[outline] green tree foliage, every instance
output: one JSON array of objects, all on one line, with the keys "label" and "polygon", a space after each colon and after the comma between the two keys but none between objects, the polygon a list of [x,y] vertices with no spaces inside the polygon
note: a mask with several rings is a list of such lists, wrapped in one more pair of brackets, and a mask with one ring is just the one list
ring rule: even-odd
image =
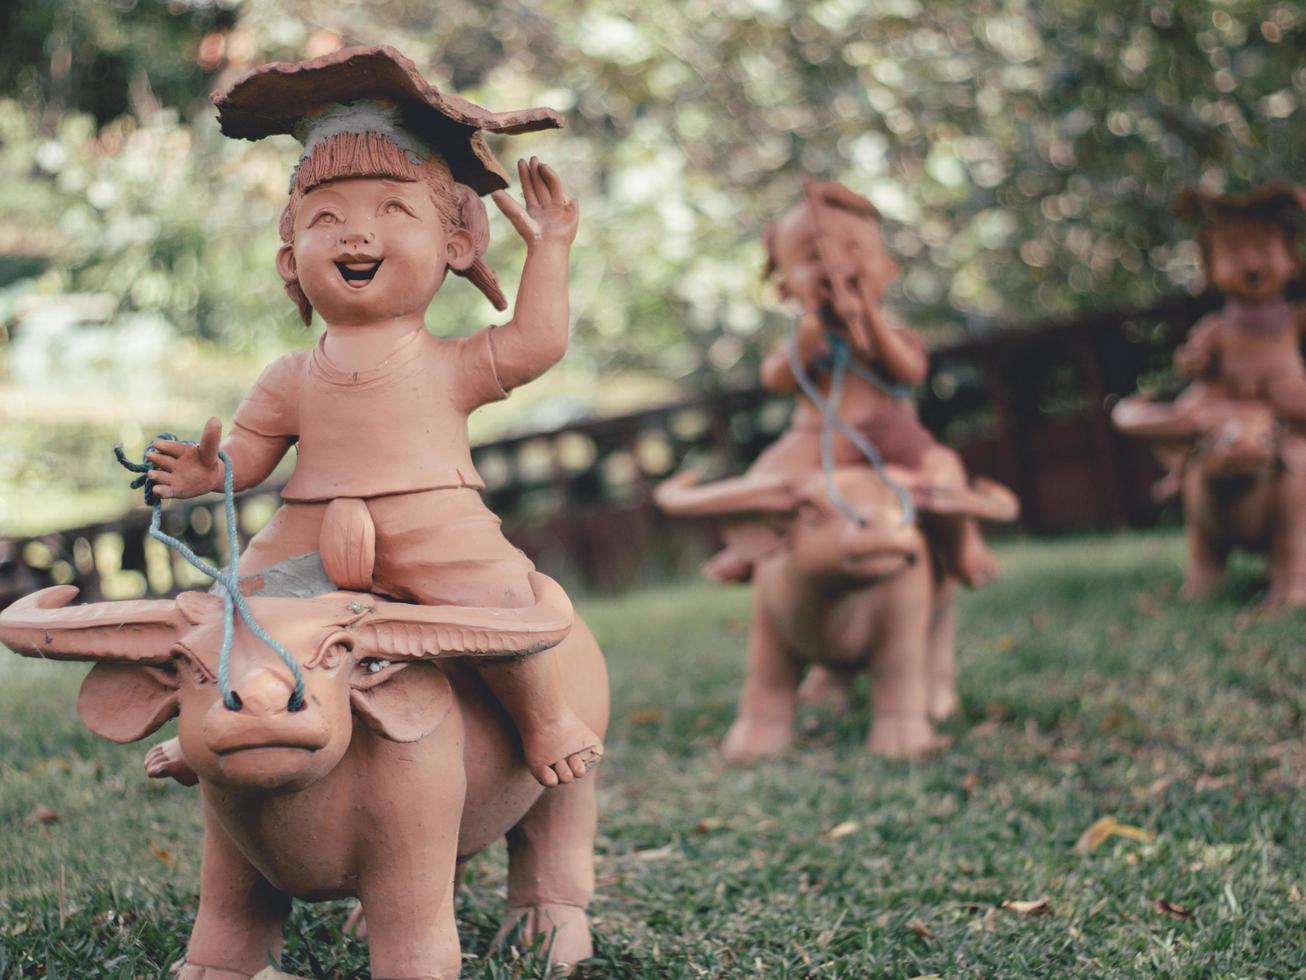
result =
[{"label": "green tree foliage", "polygon": [[[535,151],[557,163],[584,203],[575,267],[576,360],[597,370],[639,366],[686,378],[748,377],[777,303],[758,281],[760,228],[798,198],[801,173],[840,177],[879,203],[906,274],[894,300],[907,320],[925,328],[1009,325],[1083,309],[1140,304],[1196,282],[1196,251],[1167,208],[1175,191],[1189,181],[1234,188],[1299,173],[1306,158],[1300,104],[1306,93],[1306,15],[1294,4],[976,0],[970,2],[737,0],[442,1],[244,0],[228,29],[222,8],[195,0],[168,4],[25,0],[6,16],[115,55],[148,78],[166,109],[99,125],[71,111],[41,132],[49,86],[28,81],[37,59],[2,76],[14,97],[1,111],[5,216],[58,231],[60,254],[40,288],[112,290],[127,308],[159,309],[183,329],[242,347],[298,333],[271,268],[275,221],[294,147],[224,142],[199,97],[208,76],[195,63],[201,34],[215,32],[222,44],[204,47],[224,85],[244,66],[346,43],[392,43],[438,80],[491,107],[547,103],[568,113],[569,131],[501,143],[504,158]],[[461,329],[489,313],[473,291],[456,283],[436,305],[440,329]],[[504,222],[492,256],[510,286],[521,257]]]}]

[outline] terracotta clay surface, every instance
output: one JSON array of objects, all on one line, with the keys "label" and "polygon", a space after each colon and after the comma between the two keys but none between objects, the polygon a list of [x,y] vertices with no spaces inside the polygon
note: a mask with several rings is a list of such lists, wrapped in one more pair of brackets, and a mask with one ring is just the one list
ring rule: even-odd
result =
[{"label": "terracotta clay surface", "polygon": [[1156,403],[1137,395],[1125,399],[1113,410],[1113,421],[1123,434],[1153,441],[1167,474],[1154,491],[1160,500],[1182,493],[1189,555],[1184,595],[1198,599],[1219,586],[1230,550],[1240,547],[1270,555],[1269,604],[1306,605],[1306,539],[1301,515],[1306,512],[1306,492],[1301,471],[1306,435],[1306,368],[1301,353],[1306,307],[1285,300],[1286,285],[1302,271],[1296,231],[1306,197],[1301,189],[1277,183],[1243,195],[1213,196],[1189,190],[1180,195],[1176,208],[1203,220],[1200,238],[1207,281],[1225,295],[1225,307],[1201,319],[1175,354],[1176,370],[1192,383],[1170,404]]},{"label": "terracotta clay surface", "polygon": [[[671,478],[657,489],[657,503],[669,513],[687,516],[712,516],[770,530],[769,545],[754,549],[753,608],[745,683],[736,718],[722,746],[727,760],[742,763],[783,753],[792,743],[795,712],[800,699],[844,701],[857,675],[868,670],[872,679],[873,724],[867,740],[869,751],[890,756],[916,755],[943,745],[930,720],[949,716],[957,705],[955,678],[955,583],[932,558],[924,535],[916,523],[904,522],[901,502],[882,477],[866,466],[845,466],[833,471],[833,485],[861,518],[854,522],[834,504],[824,475],[819,472],[787,478],[751,474],[700,486],[690,471]],[[913,488],[918,506],[949,515],[1012,520],[1018,505],[1009,491],[985,480],[963,491],[917,483]],[[910,473],[893,474],[910,483]]]},{"label": "terracotta clay surface", "polygon": [[511,721],[469,661],[487,657],[500,664],[551,644],[571,708],[598,734],[605,730],[608,713],[606,672],[600,650],[556,583],[532,573],[532,604],[516,609],[435,607],[398,603],[374,595],[333,591],[320,566],[309,557],[259,575],[249,602],[258,622],[293,653],[307,682],[307,704],[300,712],[287,707],[292,680],[284,665],[241,625],[231,657],[231,684],[243,707],[235,712],[224,706],[215,680],[223,601],[214,595],[187,592],[175,599],[70,605],[75,588],[47,588],[0,612],[0,640],[22,655],[94,662],[78,696],[78,713],[93,731],[121,743],[144,738],[175,715],[184,758],[200,781],[206,818],[198,912],[180,978],[246,978],[260,973],[279,952],[290,900],[358,896],[366,915],[372,974],[380,978],[457,977],[461,960],[452,901],[461,862],[506,835],[510,860],[506,929],[524,918],[526,936],[553,932],[553,959],[570,965],[592,953],[585,909],[593,890],[592,852],[596,821],[593,778],[546,790],[530,775]]},{"label": "terracotta clay surface", "polygon": [[255,140],[278,134],[293,134],[304,118],[327,105],[380,98],[406,107],[406,125],[440,146],[456,180],[481,194],[508,187],[508,176],[485,143],[482,132],[517,134],[562,126],[562,117],[552,109],[537,108],[500,112],[489,111],[452,93],[444,93],[423,79],[416,66],[393,47],[349,47],[318,58],[294,63],[277,63],[253,69],[214,99],[223,133],[231,137]]},{"label": "terracotta clay surface", "polygon": [[[879,214],[870,201],[835,181],[808,181],[803,203],[790,210],[766,232],[767,275],[776,277],[781,296],[802,311],[794,335],[766,357],[761,368],[762,383],[773,392],[796,394],[797,400],[789,428],[749,469],[757,476],[806,474],[822,465],[821,442],[824,423],[821,409],[802,391],[794,367],[795,357],[824,400],[832,398],[831,360],[840,344],[848,348],[849,365],[833,408],[840,421],[872,444],[886,463],[919,473],[928,484],[964,492],[969,481],[963,463],[953,450],[938,443],[919,421],[908,390],[925,379],[929,359],[920,338],[908,327],[892,322],[880,306],[883,292],[897,277],[900,269],[886,249],[879,227]],[[949,573],[970,585],[980,585],[997,573],[997,564],[972,518],[950,516],[933,518],[925,528]],[[843,431],[829,431],[831,461],[841,465],[867,464],[867,457]],[[748,565],[728,550],[708,567],[709,575],[726,580],[747,578]]]},{"label": "terracotta clay surface", "polygon": [[[316,347],[285,356],[269,366],[240,405],[222,449],[232,460],[237,491],[260,484],[294,445],[297,463],[283,494],[286,503],[241,559],[243,575],[318,549],[336,585],[429,604],[513,608],[529,603],[531,562],[506,540],[477,492],[484,486],[471,461],[467,430],[468,414],[540,375],[564,355],[569,335],[568,264],[579,212],[556,173],[536,159],[518,163],[524,205],[496,188],[493,200],[527,244],[512,320],[453,339],[437,339],[424,328],[427,310],[450,271],[467,277],[499,307],[505,300],[484,257],[490,234],[479,192],[503,186],[505,175],[479,141],[481,129],[512,134],[561,124],[550,109],[493,113],[425,84],[411,62],[390,48],[358,48],[299,63],[268,65],[249,73],[216,100],[224,133],[251,138],[292,131],[304,144],[281,223],[277,270],[306,323],[320,315],[327,327]],[[551,651],[482,672],[483,678],[517,725],[530,768],[546,787],[584,777],[602,755],[601,739],[568,708]],[[197,445],[157,439],[148,455],[155,492],[164,499],[191,497],[221,488],[221,423],[212,418]],[[190,778],[180,760],[151,767],[154,774]]]},{"label": "terracotta clay surface", "polygon": [[[278,951],[290,900],[357,895],[364,911],[374,977],[455,977],[461,964],[452,900],[459,862],[506,834],[511,865],[505,928],[552,934],[552,958],[569,965],[591,953],[586,907],[593,889],[594,780],[607,721],[607,680],[599,649],[560,589],[505,539],[482,498],[468,443],[467,415],[540,375],[564,355],[568,336],[568,263],[579,214],[556,172],[536,159],[518,162],[523,204],[505,193],[506,176],[482,141],[481,129],[511,134],[560,124],[549,109],[496,114],[434,89],[392,48],[366,48],[251,72],[217,100],[227,135],[253,138],[292,131],[304,145],[281,220],[276,269],[306,324],[319,314],[327,327],[317,345],[271,364],[240,405],[224,442],[220,420],[210,419],[197,443],[159,438],[148,449],[147,495],[165,499],[257,486],[294,446],[297,462],[281,507],[238,560],[243,590],[252,595],[226,647],[232,609],[213,594],[67,608],[73,590],[46,589],[0,615],[0,637],[21,654],[96,662],[81,691],[78,710],[94,732],[133,742],[178,715],[180,735],[149,750],[147,773],[201,786],[207,820],[200,907],[180,977],[230,980],[259,974]],[[426,311],[450,271],[467,278],[500,309],[507,303],[484,257],[489,237],[486,190],[527,246],[512,320],[453,339],[438,339],[425,329]]]},{"label": "terracotta clay surface", "polygon": [[990,481],[970,481],[957,453],[939,444],[918,420],[907,389],[925,378],[928,361],[924,346],[910,329],[890,322],[880,307],[882,293],[899,272],[880,234],[878,212],[868,200],[836,182],[807,182],[803,201],[766,232],[767,276],[776,275],[781,295],[800,310],[792,336],[762,363],[762,381],[772,391],[798,394],[790,427],[741,477],[699,487],[693,474],[677,475],[658,488],[657,502],[668,513],[717,517],[726,546],[703,569],[717,581],[753,581],[754,601],[747,674],[737,716],[722,748],[728,760],[742,762],[783,752],[792,741],[794,709],[799,700],[846,705],[852,681],[864,669],[872,673],[874,717],[867,748],[889,756],[914,755],[941,745],[930,720],[945,718],[957,708],[954,598],[959,584],[981,585],[997,572],[996,562],[981,538],[977,520],[1014,521],[1019,507],[1012,493]]}]

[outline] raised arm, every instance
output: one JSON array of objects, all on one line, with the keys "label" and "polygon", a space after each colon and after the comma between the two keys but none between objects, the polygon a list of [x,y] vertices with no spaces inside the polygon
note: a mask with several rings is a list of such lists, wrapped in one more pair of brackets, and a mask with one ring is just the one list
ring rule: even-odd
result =
[{"label": "raised arm", "polygon": [[861,302],[873,359],[882,372],[895,382],[916,386],[924,382],[928,372],[928,355],[921,340],[910,328],[894,326],[884,314],[877,291],[869,283],[869,277],[859,277]]},{"label": "raised arm", "polygon": [[[218,454],[222,423],[215,417],[208,419],[198,444],[162,439],[155,440],[147,457],[154,467],[148,475],[159,498],[187,499],[223,489],[225,470]],[[263,436],[237,424],[221,447],[232,460],[234,489],[238,492],[257,486],[269,476],[294,442],[290,438]]]},{"label": "raised arm", "polygon": [[1187,338],[1177,349],[1174,356],[1174,363],[1177,371],[1185,378],[1194,379],[1210,373],[1215,366],[1219,328],[1219,316],[1209,315],[1201,320],[1190,332]]},{"label": "raised arm", "polygon": [[[767,390],[780,394],[788,394],[797,390],[798,385],[791,366],[788,351],[790,340],[787,338],[764,358],[760,370],[760,381]],[[829,352],[824,337],[825,331],[819,316],[809,313],[801,319],[797,333],[797,341],[799,360],[806,367]]]},{"label": "raised arm", "polygon": [[536,378],[562,358],[567,349],[569,326],[569,259],[578,224],[578,203],[568,197],[559,176],[533,156],[529,162],[517,162],[525,208],[503,191],[495,191],[492,198],[526,242],[527,250],[512,320],[492,332],[496,369],[503,388],[509,390]]}]

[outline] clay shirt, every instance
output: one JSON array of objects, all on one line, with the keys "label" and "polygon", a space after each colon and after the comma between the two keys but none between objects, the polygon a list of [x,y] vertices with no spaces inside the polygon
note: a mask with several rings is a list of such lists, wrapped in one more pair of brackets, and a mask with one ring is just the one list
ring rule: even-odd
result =
[{"label": "clay shirt", "polygon": [[477,407],[507,397],[496,370],[490,327],[465,338],[439,339],[421,329],[395,349],[382,364],[368,371],[348,372],[338,368],[324,355],[324,337],[314,348],[286,355],[269,365],[237,409],[233,423],[260,435],[298,439],[298,456],[294,472],[282,495],[286,501],[308,502],[347,497],[363,498],[453,487],[484,488],[484,483],[472,464],[467,427],[468,414]]}]

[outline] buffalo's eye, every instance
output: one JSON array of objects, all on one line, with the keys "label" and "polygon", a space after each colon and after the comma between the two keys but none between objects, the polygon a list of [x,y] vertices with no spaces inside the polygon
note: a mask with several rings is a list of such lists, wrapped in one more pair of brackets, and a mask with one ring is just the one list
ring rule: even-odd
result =
[{"label": "buffalo's eye", "polygon": [[379,658],[369,657],[359,662],[359,668],[371,674],[376,674],[383,670],[391,664],[391,661]]}]

